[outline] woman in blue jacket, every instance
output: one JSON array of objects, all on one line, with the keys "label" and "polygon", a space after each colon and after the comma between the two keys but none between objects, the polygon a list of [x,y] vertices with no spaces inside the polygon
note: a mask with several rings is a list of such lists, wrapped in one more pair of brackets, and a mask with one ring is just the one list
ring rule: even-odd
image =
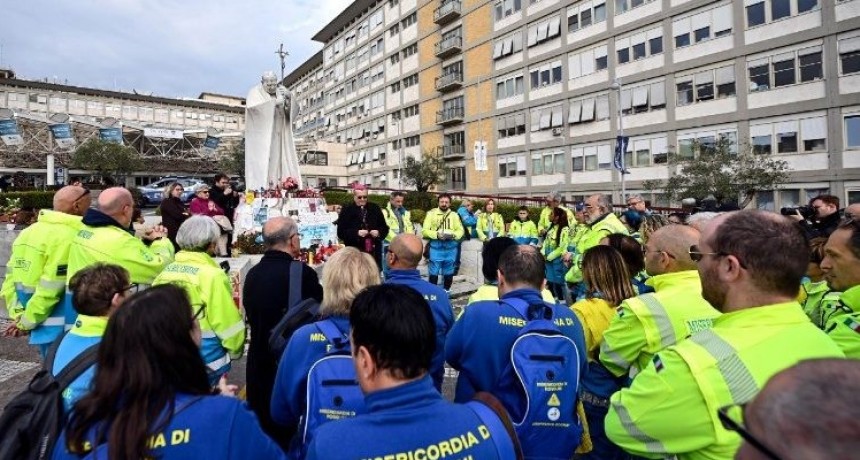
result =
[{"label": "woman in blue jacket", "polygon": [[[278,424],[291,428],[301,421],[308,423],[306,415],[308,395],[308,374],[315,363],[326,356],[330,345],[318,323],[331,321],[341,334],[348,336],[350,331],[349,318],[350,306],[353,300],[364,288],[380,284],[379,271],[372,257],[353,248],[347,247],[338,251],[328,260],[322,277],[323,297],[320,310],[323,320],[299,328],[290,339],[280,361],[273,389],[270,409],[272,418]],[[313,433],[305,433],[305,426],[299,426],[287,452],[290,458],[303,458],[307,441]]]},{"label": "woman in blue jacket", "polygon": [[[196,313],[192,309],[184,289],[169,284],[154,287],[130,297],[110,319],[99,348],[97,368],[92,391],[76,403],[65,431],[55,446],[53,459],[126,459],[159,458],[164,460],[181,459],[237,459],[252,458],[285,459],[284,452],[263,433],[256,418],[241,401],[232,397],[211,395],[205,367],[199,349],[201,335]],[[236,390],[222,380],[221,391],[228,394]]]}]

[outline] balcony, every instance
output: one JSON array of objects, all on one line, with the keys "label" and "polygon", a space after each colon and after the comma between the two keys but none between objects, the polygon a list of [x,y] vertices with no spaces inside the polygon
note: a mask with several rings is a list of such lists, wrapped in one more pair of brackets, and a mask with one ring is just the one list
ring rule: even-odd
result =
[{"label": "balcony", "polygon": [[434,11],[434,22],[438,25],[443,25],[455,19],[461,15],[461,1],[456,0],[443,1],[440,7],[436,8]]},{"label": "balcony", "polygon": [[464,107],[452,107],[441,110],[437,112],[437,116],[436,120],[437,124],[444,126],[456,124],[462,122],[464,117]]},{"label": "balcony", "polygon": [[463,81],[463,76],[462,72],[452,72],[435,78],[435,87],[437,91],[442,92],[450,91],[462,87]]},{"label": "balcony", "polygon": [[446,38],[435,44],[435,54],[438,58],[443,59],[454,55],[461,52],[463,44],[461,36],[455,36]]},{"label": "balcony", "polygon": [[443,159],[448,160],[452,160],[463,159],[465,156],[465,145],[445,145],[437,147],[437,154],[441,155]]}]

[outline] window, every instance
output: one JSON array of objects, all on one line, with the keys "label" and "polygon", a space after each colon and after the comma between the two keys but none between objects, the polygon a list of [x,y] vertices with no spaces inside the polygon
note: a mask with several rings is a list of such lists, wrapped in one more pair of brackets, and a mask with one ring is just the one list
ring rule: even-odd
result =
[{"label": "window", "polygon": [[400,33],[400,24],[396,22],[389,30],[389,36],[392,37]]},{"label": "window", "polygon": [[524,176],[527,174],[526,167],[526,156],[521,154],[519,155],[510,155],[498,158],[499,178],[509,177]]},{"label": "window", "polygon": [[598,71],[606,69],[607,65],[607,45],[601,45],[594,48],[582,51],[577,51],[568,55],[568,59],[569,79],[573,79],[592,74]]},{"label": "window", "polygon": [[418,75],[417,73],[406,77],[403,81],[403,89],[408,88],[418,83]]},{"label": "window", "polygon": [[761,2],[746,6],[747,20],[747,27],[749,28],[764,24],[765,22],[765,2],[761,0]]},{"label": "window", "polygon": [[662,164],[666,163],[668,150],[667,145],[667,136],[663,136],[654,138],[633,138],[628,142],[625,154],[625,167],[646,167],[655,164]]},{"label": "window", "polygon": [[533,153],[531,157],[532,161],[532,175],[541,175],[564,174],[566,171],[565,156],[565,152],[556,150],[557,151],[553,151],[538,153]]},{"label": "window", "polygon": [[541,67],[530,70],[530,88],[534,89],[562,82],[562,74],[561,61],[556,61],[551,63],[542,65]]},{"label": "window", "polygon": [[713,8],[673,21],[673,34],[676,48],[680,48],[712,39],[732,34],[732,13],[731,4]]},{"label": "window", "polygon": [[406,148],[407,147],[412,147],[419,146],[420,144],[420,136],[416,135],[414,136],[410,136],[403,139]]},{"label": "window", "polygon": [[590,122],[608,120],[610,115],[609,104],[609,94],[603,94],[572,100],[570,102],[568,124],[592,123]]},{"label": "window", "polygon": [[524,135],[526,130],[525,121],[525,113],[516,113],[497,117],[497,129],[499,139],[510,137]]},{"label": "window", "polygon": [[[715,129],[702,128],[702,131],[688,132],[678,132],[678,155],[682,158],[692,158],[713,151],[716,147],[718,142],[724,142],[728,145],[730,152],[737,154],[737,132],[735,128],[727,128]],[[665,163],[665,157],[655,158],[655,163]],[[698,144],[698,149],[694,148]]]},{"label": "window", "polygon": [[754,151],[760,154],[772,153],[786,154],[803,152],[826,151],[826,115],[806,117],[798,119],[780,119],[770,122],[751,122],[750,133]]},{"label": "window", "polygon": [[401,86],[400,82],[396,82],[391,85],[390,86],[390,91],[392,94],[399,93],[401,89]]},{"label": "window", "polygon": [[399,0],[388,0],[387,4],[389,9],[393,8],[399,4]]},{"label": "window", "polygon": [[371,44],[370,49],[370,57],[372,58],[376,55],[382,53],[384,50],[383,44],[383,40],[382,38],[378,38],[375,43]]},{"label": "window", "polygon": [[749,76],[751,81],[750,92],[764,91],[774,87],[779,87],[823,79],[823,71],[821,46],[814,46],[795,51],[787,52],[764,58],[748,61]]},{"label": "window", "polygon": [[795,57],[793,53],[786,55],[782,55],[773,57],[772,62],[772,68],[774,75],[774,87],[784,86],[793,84],[796,82],[795,61]]},{"label": "window", "polygon": [[493,59],[499,59],[510,55],[522,51],[522,34],[518,32],[513,35],[498,40],[494,45],[494,50]]},{"label": "window", "polygon": [[418,46],[417,43],[415,43],[411,45],[406,47],[402,50],[403,58],[405,59],[413,55],[417,54],[418,50]]},{"label": "window", "polygon": [[399,63],[400,59],[400,53],[395,53],[390,56],[390,64],[393,65]]},{"label": "window", "polygon": [[621,109],[624,114],[631,114],[648,112],[650,111],[664,109],[666,104],[665,96],[664,79],[656,82],[641,84],[637,84],[637,86],[625,87],[621,92]]},{"label": "window", "polygon": [[800,70],[800,81],[805,82],[812,81],[823,78],[822,52],[817,49],[801,50],[798,55]]},{"label": "window", "polygon": [[496,99],[499,100],[523,94],[524,92],[524,80],[522,75],[516,75],[497,80],[496,85]]},{"label": "window", "polygon": [[299,159],[300,164],[310,165],[327,166],[328,164],[328,153],[319,151],[309,151],[302,154]]},{"label": "window", "polygon": [[584,171],[590,171],[600,169],[610,169],[612,160],[612,146],[609,144],[604,144],[600,145],[594,145],[582,147],[574,147],[571,149],[572,169],[573,172]]},{"label": "window", "polygon": [[417,23],[417,12],[414,12],[408,16],[401,21],[401,29],[405,29]]},{"label": "window", "polygon": [[413,116],[417,116],[419,113],[419,105],[415,104],[417,105],[410,106],[403,109],[404,117],[404,118],[408,118]]},{"label": "window", "polygon": [[531,110],[531,126],[530,131],[535,132],[560,127],[563,125],[563,105],[558,105],[536,108]]},{"label": "window", "polygon": [[616,4],[615,12],[617,16],[632,9],[645,4],[650,3],[655,0],[615,0],[615,6]]},{"label": "window", "polygon": [[771,0],[771,20],[775,21],[791,15],[791,0]]},{"label": "window", "polygon": [[852,115],[844,117],[844,124],[846,143],[847,147],[852,148],[860,148],[860,115]]},{"label": "window", "polygon": [[569,7],[567,11],[568,33],[572,33],[598,23],[606,21],[606,6],[604,2],[600,0],[587,0]]},{"label": "window", "polygon": [[639,32],[629,36],[616,39],[616,50],[619,64],[623,64],[635,60],[643,59],[652,55],[662,53],[662,30],[660,27],[646,31]]},{"label": "window", "polygon": [[762,155],[767,154],[771,154],[772,150],[772,146],[771,144],[772,140],[770,135],[765,136],[752,136],[752,143],[753,153]]},{"label": "window", "polygon": [[560,35],[560,16],[554,16],[529,27],[528,32],[528,37],[527,46],[530,47],[543,43]]},{"label": "window", "polygon": [[855,37],[853,38],[843,39],[838,41],[838,45],[840,60],[840,74],[845,75],[860,72],[860,37]]},{"label": "window", "polygon": [[495,12],[495,20],[499,21],[513,14],[518,12],[522,10],[522,5],[521,0],[502,0],[496,2],[494,10]]}]

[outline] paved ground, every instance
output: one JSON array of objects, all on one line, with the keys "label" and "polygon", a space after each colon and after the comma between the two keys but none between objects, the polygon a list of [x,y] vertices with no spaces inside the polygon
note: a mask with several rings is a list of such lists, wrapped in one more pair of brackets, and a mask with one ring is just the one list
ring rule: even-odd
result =
[{"label": "paved ground", "polygon": [[[0,337],[0,407],[4,407],[14,396],[24,389],[29,381],[41,367],[39,356],[33,347],[29,346],[26,338],[18,338]],[[244,358],[233,362],[233,368],[229,375],[230,382],[241,386],[245,385],[245,362]],[[457,372],[447,367],[445,382],[443,386],[443,393],[448,399],[453,399],[454,389]],[[455,308],[464,306],[466,297],[461,297],[453,301]],[[5,329],[9,322],[0,319],[0,330]]]}]

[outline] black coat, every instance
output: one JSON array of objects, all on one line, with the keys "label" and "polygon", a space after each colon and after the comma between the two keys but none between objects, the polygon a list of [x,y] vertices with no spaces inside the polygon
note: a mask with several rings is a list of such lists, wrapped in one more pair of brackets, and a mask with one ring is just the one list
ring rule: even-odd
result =
[{"label": "black coat", "polygon": [[[273,356],[268,349],[268,338],[271,330],[287,312],[289,295],[289,266],[294,259],[284,252],[271,250],[266,252],[260,262],[249,270],[244,280],[242,300],[251,334],[246,371],[248,404],[257,415],[264,430],[282,445],[286,446],[295,427],[280,427],[272,421],[270,413],[270,401],[280,356]],[[313,298],[322,302],[323,292],[317,274],[311,267],[304,265],[302,277],[302,299]]]},{"label": "black coat", "polygon": [[173,243],[176,249],[176,236],[179,228],[184,220],[189,217],[188,211],[179,198],[171,196],[163,200],[160,205],[162,224],[168,231],[168,237]]},{"label": "black coat", "polygon": [[224,194],[224,191],[217,186],[213,186],[210,190],[210,199],[216,203],[224,212],[232,224],[234,212],[239,202],[240,198],[234,194],[228,196]]},{"label": "black coat", "polygon": [[[382,242],[388,234],[389,229],[380,207],[373,203],[368,202],[364,208],[351,204],[342,209],[338,217],[337,226],[337,236],[347,246],[355,247],[363,252],[368,252],[376,259],[377,264],[381,269],[381,260]],[[378,230],[379,236],[375,238],[368,237],[364,238],[358,236],[358,230]],[[366,239],[371,239],[372,251],[366,251]]]}]

